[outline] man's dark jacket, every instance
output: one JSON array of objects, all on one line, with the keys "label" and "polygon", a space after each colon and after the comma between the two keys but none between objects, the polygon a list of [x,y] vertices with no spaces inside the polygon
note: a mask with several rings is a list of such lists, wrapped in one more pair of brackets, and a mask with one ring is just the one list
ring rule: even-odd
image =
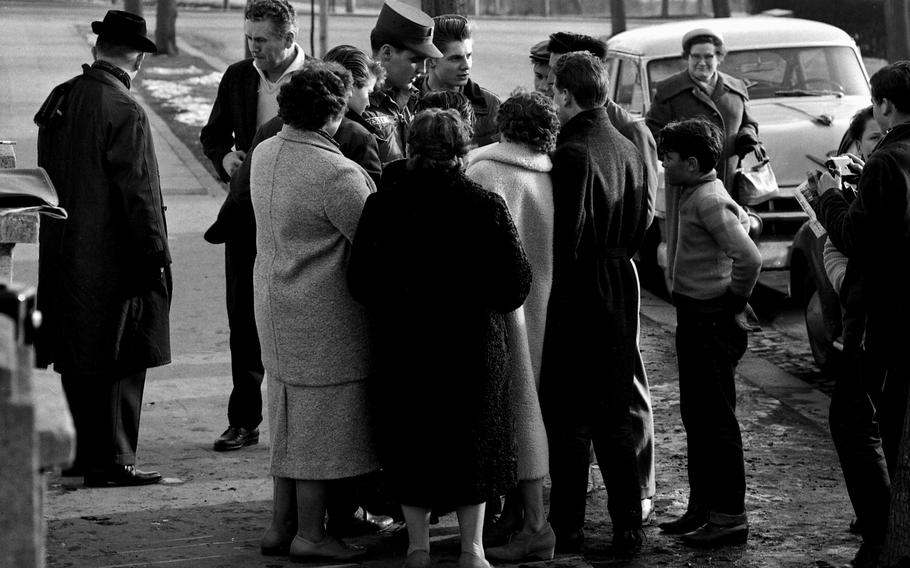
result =
[{"label": "man's dark jacket", "polygon": [[78,374],[131,373],[170,362],[169,311],[171,292],[170,257],[157,161],[147,116],[124,83],[107,71],[85,65],[82,76],[76,78],[61,105],[59,117],[38,129],[38,164],[46,169],[55,186],[62,206],[70,216],[65,220],[43,218],[40,229],[39,308],[45,317],[37,345],[38,366],[54,364],[56,372]]},{"label": "man's dark jacket", "polygon": [[202,129],[200,137],[204,153],[212,162],[222,181],[228,182],[230,177],[222,165],[223,157],[235,149],[248,153],[257,128],[257,116],[258,92],[260,77],[253,65],[253,59],[249,58],[231,65],[226,70],[219,85],[217,95],[207,123]]},{"label": "man's dark jacket", "polygon": [[844,324],[844,346],[857,347],[863,343],[866,349],[889,365],[906,359],[906,348],[910,343],[910,236],[910,124],[906,123],[894,127],[884,136],[866,162],[859,184],[857,198],[849,206],[839,191],[828,191],[820,197],[817,207],[820,219],[835,246],[849,258],[842,289],[848,292],[841,298],[845,305]]}]

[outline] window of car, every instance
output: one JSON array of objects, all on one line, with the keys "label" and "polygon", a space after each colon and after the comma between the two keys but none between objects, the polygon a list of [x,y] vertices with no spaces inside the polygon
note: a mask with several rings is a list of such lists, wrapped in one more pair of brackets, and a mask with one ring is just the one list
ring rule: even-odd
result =
[{"label": "window of car", "polygon": [[614,101],[630,113],[640,115],[645,112],[640,68],[637,62],[630,60],[623,59],[617,61],[618,67],[618,75],[616,81],[616,92],[614,97]]},{"label": "window of car", "polygon": [[[868,90],[860,63],[853,50],[848,47],[830,46],[822,47],[773,48],[767,49],[732,51],[727,54],[720,68],[723,72],[743,80],[748,88],[752,100],[784,96],[816,96],[828,94],[845,95],[867,95]],[[654,60],[648,63],[648,76],[652,91],[660,81],[685,68],[685,63],[678,57]]]}]

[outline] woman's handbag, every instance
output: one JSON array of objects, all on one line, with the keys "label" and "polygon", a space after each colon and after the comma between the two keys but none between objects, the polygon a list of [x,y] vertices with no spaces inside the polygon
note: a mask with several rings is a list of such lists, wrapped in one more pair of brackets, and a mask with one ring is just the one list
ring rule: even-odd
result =
[{"label": "woman's handbag", "polygon": [[777,193],[779,189],[775,175],[771,167],[770,160],[763,147],[759,146],[741,159],[737,169],[734,182],[735,190],[735,195],[737,202],[743,205],[754,205],[766,201]]}]

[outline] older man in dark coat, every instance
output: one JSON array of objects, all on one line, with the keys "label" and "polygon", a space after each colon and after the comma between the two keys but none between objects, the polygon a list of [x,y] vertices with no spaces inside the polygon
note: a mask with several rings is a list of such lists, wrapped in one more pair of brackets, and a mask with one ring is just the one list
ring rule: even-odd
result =
[{"label": "older man in dark coat", "polygon": [[579,550],[583,543],[588,456],[591,441],[606,478],[615,551],[622,556],[639,552],[642,543],[640,488],[630,407],[634,385],[639,288],[631,258],[641,244],[647,223],[647,175],[643,161],[633,144],[613,127],[604,107],[608,88],[607,72],[602,62],[591,54],[574,52],[560,57],[555,64],[554,97],[562,126],[553,157],[554,207],[554,275],[545,339],[541,387],[541,402],[550,440],[552,492],[549,520],[557,536],[557,551]]},{"label": "older man in dark coat", "polygon": [[145,20],[127,12],[109,11],[102,22],[93,22],[92,29],[100,35],[93,50],[95,63],[83,66],[83,74],[55,88],[35,118],[39,126],[38,164],[46,168],[69,215],[67,221],[45,218],[40,229],[39,306],[46,319],[38,341],[38,365],[53,364],[61,379],[74,419],[78,439],[75,472],[84,473],[85,485],[97,487],[139,485],[159,482],[158,472],[143,472],[134,468],[146,368],[170,363],[169,312],[172,284],[166,226],[156,158],[147,115],[128,90],[147,52],[156,52],[156,45],[147,38]]}]

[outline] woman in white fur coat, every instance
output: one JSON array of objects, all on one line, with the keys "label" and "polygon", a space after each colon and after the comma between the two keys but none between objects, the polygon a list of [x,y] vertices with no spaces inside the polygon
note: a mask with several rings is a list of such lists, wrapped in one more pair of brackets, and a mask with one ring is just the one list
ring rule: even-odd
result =
[{"label": "woman in white fur coat", "polygon": [[[508,496],[503,514],[490,532],[512,537],[506,544],[485,550],[490,560],[511,562],[535,559],[548,560],[554,556],[555,536],[543,512],[543,481],[548,472],[548,443],[537,395],[547,310],[552,280],[553,206],[553,188],[550,176],[552,165],[548,154],[554,147],[559,124],[555,107],[549,98],[538,92],[516,94],[501,105],[497,119],[501,142],[480,148],[469,155],[467,176],[504,198],[517,229],[532,268],[533,279],[530,292],[523,306],[510,314],[508,319],[512,357],[512,393],[518,461],[518,493]],[[484,540],[496,544],[496,534]]]}]

